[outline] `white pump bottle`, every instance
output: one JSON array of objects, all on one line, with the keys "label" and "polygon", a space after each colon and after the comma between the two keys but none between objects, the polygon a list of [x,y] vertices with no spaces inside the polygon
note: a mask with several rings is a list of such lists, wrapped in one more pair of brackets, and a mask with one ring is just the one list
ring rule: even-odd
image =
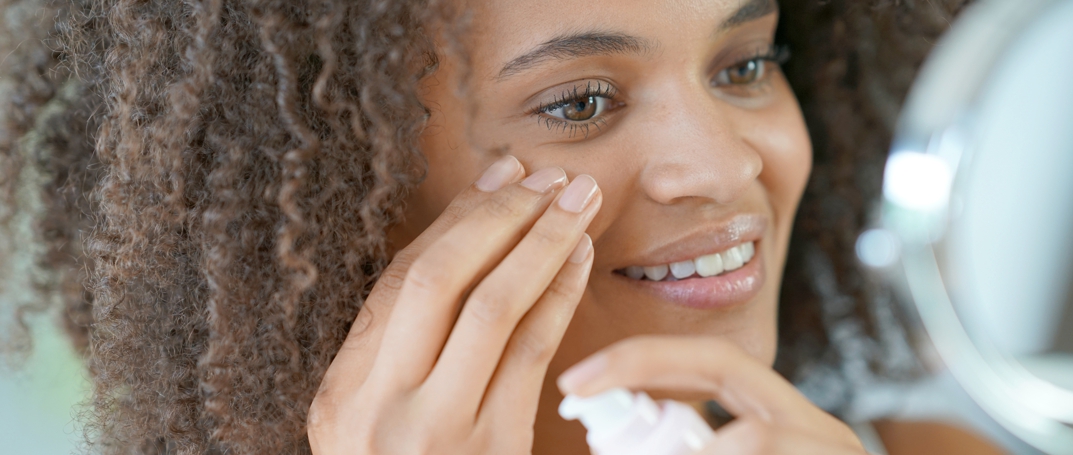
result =
[{"label": "white pump bottle", "polygon": [[572,395],[566,397],[559,406],[559,415],[568,420],[579,419],[588,431],[587,441],[594,455],[688,455],[696,453],[714,438],[714,432],[693,408],[679,402],[663,400],[656,404],[645,392],[632,393],[624,389],[618,388],[587,398],[582,398]]}]

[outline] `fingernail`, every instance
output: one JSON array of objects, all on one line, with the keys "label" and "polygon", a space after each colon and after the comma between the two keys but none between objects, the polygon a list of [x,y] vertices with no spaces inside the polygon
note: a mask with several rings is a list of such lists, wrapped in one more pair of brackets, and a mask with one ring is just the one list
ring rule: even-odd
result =
[{"label": "fingernail", "polygon": [[597,354],[570,368],[557,378],[557,384],[561,391],[568,393],[574,392],[581,386],[595,378],[603,372],[607,366],[607,360],[605,356],[601,354]]},{"label": "fingernail", "polygon": [[563,193],[558,202],[559,206],[564,210],[575,213],[580,213],[586,207],[596,194],[597,189],[597,185],[594,179],[587,175],[580,175],[573,180]]},{"label": "fingernail", "polygon": [[567,181],[566,173],[560,168],[556,167],[542,169],[532,174],[522,181],[521,186],[540,193],[544,193],[560,187]]},{"label": "fingernail", "polygon": [[579,264],[585,261],[588,257],[590,252],[593,249],[591,237],[584,232],[582,237],[569,257],[568,261],[575,264]]},{"label": "fingernail", "polygon": [[512,156],[506,156],[501,158],[491,165],[482,175],[476,183],[476,187],[482,191],[487,192],[491,192],[499,190],[509,184],[518,171],[521,166],[517,159]]}]

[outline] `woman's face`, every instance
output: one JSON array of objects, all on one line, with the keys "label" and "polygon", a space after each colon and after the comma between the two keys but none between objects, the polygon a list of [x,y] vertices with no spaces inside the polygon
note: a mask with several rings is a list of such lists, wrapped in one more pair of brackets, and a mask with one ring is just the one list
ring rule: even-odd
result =
[{"label": "woman's face", "polygon": [[[557,165],[570,175],[589,174],[600,184],[604,205],[588,231],[594,242],[595,258],[588,287],[548,375],[550,379],[585,356],[619,339],[640,334],[709,334],[728,338],[761,360],[772,363],[775,354],[777,298],[792,220],[810,169],[811,147],[796,99],[777,66],[773,42],[777,19],[775,0],[609,0],[567,1],[484,0],[471,2],[467,35],[462,40],[470,59],[467,73],[454,55],[446,51],[436,72],[424,81],[422,97],[432,114],[420,144],[429,164],[428,177],[408,199],[406,222],[391,233],[395,245],[402,246],[428,226],[456,195],[504,152],[516,156],[529,172]],[[684,279],[660,276],[672,263]],[[639,267],[648,267],[646,277],[638,278]],[[750,242],[756,255],[748,261]]]}]

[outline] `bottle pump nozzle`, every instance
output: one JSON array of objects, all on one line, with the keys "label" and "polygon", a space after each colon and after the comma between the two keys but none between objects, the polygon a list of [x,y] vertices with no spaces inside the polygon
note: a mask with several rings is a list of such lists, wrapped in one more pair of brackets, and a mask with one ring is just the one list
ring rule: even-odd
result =
[{"label": "bottle pump nozzle", "polygon": [[586,398],[569,395],[559,405],[559,414],[567,420],[579,419],[587,430],[587,441],[596,455],[630,455],[635,454],[658,455],[683,455],[694,453],[715,436],[705,421],[690,406],[667,400],[658,404],[643,392],[633,393],[625,389],[619,388]]},{"label": "bottle pump nozzle", "polygon": [[595,438],[599,438],[603,434],[610,433],[640,416],[642,421],[652,426],[657,423],[660,413],[658,405],[645,395],[636,395],[623,388],[617,388],[591,397],[583,398],[572,395],[566,397],[559,406],[559,413],[564,419],[571,420],[578,419]]}]

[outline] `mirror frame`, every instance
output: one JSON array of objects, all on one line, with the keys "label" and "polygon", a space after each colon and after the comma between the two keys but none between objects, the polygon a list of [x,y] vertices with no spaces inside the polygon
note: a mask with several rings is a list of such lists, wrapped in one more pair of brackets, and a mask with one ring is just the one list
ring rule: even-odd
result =
[{"label": "mirror frame", "polygon": [[1062,389],[1031,374],[1013,358],[984,343],[974,342],[961,322],[942,276],[938,253],[940,242],[957,203],[951,197],[960,163],[973,151],[964,146],[965,116],[995,66],[1020,34],[1048,9],[1069,0],[994,0],[981,2],[967,9],[935,48],[919,74],[902,113],[884,176],[881,228],[896,256],[891,257],[900,293],[914,303],[924,327],[940,357],[969,395],[1000,424],[1029,444],[1051,455],[1073,455],[1073,391]]}]

